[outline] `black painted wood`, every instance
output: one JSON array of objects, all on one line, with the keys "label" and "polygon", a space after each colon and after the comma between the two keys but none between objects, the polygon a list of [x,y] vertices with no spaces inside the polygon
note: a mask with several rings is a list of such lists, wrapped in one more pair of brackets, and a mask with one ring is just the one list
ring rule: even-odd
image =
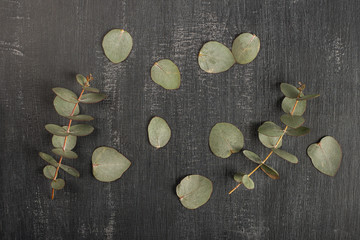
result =
[{"label": "black painted wood", "polygon": [[[268,1],[259,0],[237,1],[139,1],[4,1],[0,2],[0,137],[1,239],[357,239],[360,232],[359,146],[359,106],[360,32],[359,1],[292,0]],[[253,178],[257,187],[252,191],[241,188],[229,197],[227,193],[235,184],[231,176],[236,170],[251,171],[255,165],[238,153],[225,160],[215,157],[208,148],[208,136],[212,126],[219,121],[232,122],[244,132],[246,148],[265,156],[268,152],[257,139],[256,129],[262,121],[271,120],[279,123],[281,112],[279,82],[306,82],[308,93],[321,93],[321,98],[311,101],[305,115],[306,123],[313,130],[309,135],[297,138],[285,137],[284,148],[299,156],[300,163],[294,166],[273,156],[269,161],[280,173],[281,179],[274,181],[258,171]],[[49,182],[41,175],[45,163],[37,155],[38,151],[51,152],[51,136],[43,129],[46,123],[66,124],[66,120],[56,115],[52,106],[53,94],[50,88],[60,86],[81,92],[74,78],[76,73],[86,74],[92,72],[96,80],[94,85],[108,94],[108,99],[101,104],[85,106],[81,111],[97,117],[93,124],[97,130],[91,135],[79,139],[76,150],[81,159],[65,161],[81,171],[81,178],[77,179],[61,173],[67,183],[65,190],[57,192],[55,200],[51,202]],[[218,40],[230,48],[234,38],[241,32],[252,32],[259,36],[262,45],[259,56],[251,64],[235,66],[225,73],[211,75],[202,71],[197,64],[197,54],[202,45],[209,40]],[[96,181],[91,174],[91,154],[96,147],[102,145],[115,147],[132,161],[132,165],[119,181],[107,184]],[[344,152],[343,161],[338,174],[333,178],[323,175],[314,168],[306,154],[306,147],[326,135],[333,135],[341,144]],[[214,182],[214,191],[209,203],[196,210],[186,210],[179,202],[175,193],[175,185],[187,174],[203,174]],[[104,56],[101,46],[102,36],[112,28],[124,28],[133,35],[134,47],[128,59],[120,64],[113,64]],[[167,91],[150,80],[150,69],[153,63],[161,58],[171,58],[178,66],[183,76],[180,90]],[[157,115],[165,118],[172,129],[172,138],[165,148],[156,150],[148,143],[146,128],[151,117]]]}]

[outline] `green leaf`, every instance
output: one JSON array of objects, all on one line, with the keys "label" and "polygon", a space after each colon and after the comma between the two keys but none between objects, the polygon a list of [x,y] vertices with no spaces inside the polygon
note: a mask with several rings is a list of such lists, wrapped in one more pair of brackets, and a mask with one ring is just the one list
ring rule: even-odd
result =
[{"label": "green leaf", "polygon": [[86,86],[87,81],[86,77],[80,74],[77,74],[76,77],[77,82],[82,86]]},{"label": "green leaf", "polygon": [[[79,105],[77,104],[70,103],[61,99],[60,97],[56,96],[54,100],[53,104],[57,113],[62,116],[66,117],[70,116],[73,111],[73,115],[78,115],[80,111],[79,109]],[[76,106],[76,108],[74,107]],[[74,109],[75,108],[75,111]]]},{"label": "green leaf", "polygon": [[254,183],[252,179],[247,175],[243,175],[242,178],[242,182],[243,184],[246,188],[252,190],[250,189],[254,189]]},{"label": "green leaf", "polygon": [[78,124],[70,127],[70,135],[75,136],[86,136],[90,134],[94,131],[94,128],[91,126],[87,124]]},{"label": "green leaf", "polygon": [[155,117],[153,118],[152,118],[148,126],[148,135],[150,144],[156,148],[160,148],[165,146],[168,142],[170,140],[171,134],[171,130],[166,121],[163,119],[159,117]]},{"label": "green leaf", "polygon": [[167,59],[162,59],[154,64],[151,69],[151,77],[153,81],[161,86],[166,89],[172,90],[174,89],[178,89],[180,86],[181,76],[178,68],[171,60]]},{"label": "green leaf", "polygon": [[52,89],[54,93],[62,99],[66,101],[71,103],[75,103],[75,105],[78,101],[78,98],[76,94],[70,90],[69,90],[65,88],[57,87]]},{"label": "green leaf", "polygon": [[242,64],[246,64],[252,62],[256,57],[257,56],[260,49],[260,41],[258,37],[254,34],[247,33],[243,33],[238,36],[234,41],[232,47],[232,52],[234,56],[237,63]]},{"label": "green leaf", "polygon": [[275,154],[284,159],[290,162],[295,164],[298,163],[298,158],[294,155],[287,152],[283,150],[277,149],[273,148],[275,149],[272,149]]},{"label": "green leaf", "polygon": [[209,200],[213,190],[213,185],[211,181],[207,178],[203,176],[199,175],[190,175],[183,178],[176,188],[176,192],[182,205],[186,208],[190,209],[194,209],[198,208],[203,205]]},{"label": "green leaf", "polygon": [[221,122],[223,123],[217,123],[212,129],[210,133],[209,140],[209,145],[211,150],[213,154],[221,158],[228,158],[232,153],[236,153],[240,151],[244,144],[244,138],[242,132],[235,126],[229,123]]},{"label": "green leaf", "polygon": [[59,166],[58,165],[57,161],[51,156],[48,154],[41,152],[39,152],[39,156],[44,160],[55,167]]},{"label": "green leaf", "polygon": [[242,183],[242,177],[246,174],[240,173],[236,173],[233,178],[234,178],[235,181],[239,183]]},{"label": "green leaf", "polygon": [[247,158],[254,162],[258,164],[261,164],[262,163],[262,159],[255,153],[251,151],[245,150],[244,149],[243,153]]},{"label": "green leaf", "polygon": [[130,34],[122,29],[113,29],[110,31],[104,36],[102,44],[103,49],[105,54],[110,61],[114,63],[119,63],[123,61],[127,58],[131,51],[133,44],[133,40]]},{"label": "green leaf", "polygon": [[86,93],[88,94],[83,94],[80,100],[81,103],[97,103],[103,100],[107,97],[105,94],[99,93]]},{"label": "green leaf", "polygon": [[62,164],[60,166],[61,170],[62,169],[66,172],[75,177],[80,177],[80,174],[75,168]]},{"label": "green leaf", "polygon": [[[52,143],[55,148],[62,148],[65,140],[65,137],[61,136],[58,136],[54,135],[52,139]],[[71,150],[76,146],[77,138],[76,136],[70,136],[70,134],[67,138],[65,149],[66,150]],[[63,126],[64,129],[67,130],[67,126]]]},{"label": "green leaf", "polygon": [[298,97],[300,92],[296,87],[290,84],[285,83],[281,83],[280,87],[283,94],[287,97],[293,99]]},{"label": "green leaf", "polygon": [[234,65],[235,61],[234,57],[230,50],[227,47],[220,43],[215,41],[211,41],[204,44],[199,53],[198,59],[198,63],[201,69],[209,73],[218,73],[226,71],[232,67]]},{"label": "green leaf", "polygon": [[279,149],[282,145],[282,138],[277,146],[276,145],[279,139],[279,137],[271,137],[264,135],[260,133],[258,135],[260,141],[265,147],[270,148],[275,148],[275,145],[277,149],[278,147]]},{"label": "green leaf", "polygon": [[128,159],[116,150],[112,148],[108,147],[98,147],[93,153],[92,158],[92,162],[93,174],[96,179],[103,182],[109,182],[114,181],[120,178],[126,170],[130,167],[131,163]]},{"label": "green leaf", "polygon": [[301,116],[293,116],[289,114],[285,114],[280,117],[281,122],[290,127],[291,128],[297,128],[301,126],[305,121],[305,119]]},{"label": "green leaf", "polygon": [[79,121],[91,121],[95,119],[91,116],[87,115],[77,115],[75,116],[67,116],[67,118],[72,120]]},{"label": "green leaf", "polygon": [[64,188],[65,184],[65,181],[62,179],[58,178],[57,179],[52,181],[51,183],[51,187],[56,190],[62,190],[60,189]]},{"label": "green leaf", "polygon": [[264,163],[261,167],[261,170],[265,173],[271,178],[274,179],[278,179],[280,178],[278,172],[276,170],[269,166],[265,164]]},{"label": "green leaf", "polygon": [[302,101],[306,100],[310,100],[316,98],[320,96],[319,94],[313,94],[311,95],[306,95],[299,98],[297,98],[297,100]]},{"label": "green leaf", "polygon": [[69,134],[65,129],[60,126],[53,124],[47,124],[46,126],[45,124],[45,129],[49,132],[55,135],[60,136],[68,136]]},{"label": "green leaf", "polygon": [[312,144],[308,147],[307,152],[308,156],[310,157],[315,168],[317,168],[321,172],[327,175],[331,176],[335,176],[340,166],[342,158],[342,151],[340,146],[336,139],[330,136],[325,136],[327,137],[322,138],[320,142]]},{"label": "green leaf", "polygon": [[55,167],[51,165],[48,165],[43,168],[43,173],[45,177],[52,180],[53,179],[55,175],[56,169]]},{"label": "green leaf", "polygon": [[274,123],[270,121],[266,121],[268,122],[264,122],[258,129],[258,132],[267,136],[272,137],[280,137],[283,133],[283,129]]},{"label": "green leaf", "polygon": [[85,89],[85,91],[89,92],[98,93],[101,91],[99,89],[91,87],[87,87],[83,89]]},{"label": "green leaf", "polygon": [[74,159],[78,158],[78,156],[75,152],[67,150],[64,151],[62,148],[55,148],[51,150],[53,151],[52,152],[57,155],[61,156],[68,159]]},{"label": "green leaf", "polygon": [[310,129],[306,127],[300,126],[302,127],[299,127],[295,129],[288,129],[286,132],[287,135],[292,136],[302,136],[308,134],[310,131]]},{"label": "green leaf", "polygon": [[[285,113],[291,113],[295,105],[296,101],[296,99],[292,99],[287,97],[285,97],[282,102],[282,108]],[[298,101],[298,102],[296,105],[295,109],[293,113],[294,116],[301,116],[305,112],[307,103],[306,101]]]}]

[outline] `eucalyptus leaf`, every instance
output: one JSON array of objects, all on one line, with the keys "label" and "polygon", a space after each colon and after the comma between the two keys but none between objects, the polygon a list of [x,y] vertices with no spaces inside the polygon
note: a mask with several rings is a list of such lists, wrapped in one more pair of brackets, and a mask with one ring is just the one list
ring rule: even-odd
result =
[{"label": "eucalyptus leaf", "polygon": [[295,129],[287,129],[286,134],[290,136],[302,136],[308,134],[310,131],[310,129],[306,127],[300,126],[302,127],[299,127]]},{"label": "eucalyptus leaf", "polygon": [[242,179],[245,174],[241,173],[237,173],[233,175],[235,176],[233,177],[236,182],[241,183],[242,183]]},{"label": "eucalyptus leaf", "polygon": [[[58,96],[56,96],[54,100],[53,104],[57,113],[62,116],[67,117],[71,115],[73,112],[73,115],[78,115],[80,111],[79,109],[79,105],[78,104],[70,103],[62,99]],[[76,106],[76,108],[74,107]],[[75,111],[74,109],[75,108]]]},{"label": "eucalyptus leaf", "polygon": [[62,169],[66,172],[75,177],[80,177],[80,173],[74,168],[67,165],[61,164],[60,167]]},{"label": "eucalyptus leaf", "polygon": [[55,135],[60,136],[68,136],[69,134],[65,129],[60,126],[53,124],[47,124],[46,126],[45,124],[45,129],[49,132]]},{"label": "eucalyptus leaf", "polygon": [[262,164],[262,160],[257,154],[253,152],[248,150],[244,150],[243,153],[247,158],[254,162],[258,164]]},{"label": "eucalyptus leaf", "polygon": [[55,176],[56,169],[55,167],[51,165],[48,165],[43,168],[43,173],[45,177],[52,180]]},{"label": "eucalyptus leaf", "polygon": [[290,163],[294,163],[294,164],[298,163],[298,158],[294,155],[287,152],[283,150],[277,149],[273,148],[275,149],[272,149],[275,154],[284,159],[290,162]]},{"label": "eucalyptus leaf", "polygon": [[99,93],[86,93],[88,94],[83,94],[80,100],[81,103],[97,103],[103,100],[107,97],[105,94]]},{"label": "eucalyptus leaf", "polygon": [[236,153],[240,151],[244,144],[244,138],[242,132],[235,126],[229,123],[221,122],[223,123],[217,123],[211,130],[209,138],[209,145],[211,150],[213,154],[221,158],[228,158],[232,153]]},{"label": "eucalyptus leaf", "polygon": [[39,156],[44,160],[55,167],[59,166],[58,165],[57,161],[51,156],[48,154],[41,152],[39,152]]},{"label": "eucalyptus leaf", "polygon": [[120,178],[126,170],[130,167],[131,163],[128,159],[116,150],[112,148],[108,147],[98,147],[93,153],[92,158],[92,162],[93,174],[96,179],[103,182],[109,182],[114,181]]},{"label": "eucalyptus leaf", "polygon": [[291,128],[297,128],[301,126],[305,121],[305,119],[301,116],[296,116],[288,114],[285,114],[280,117],[281,122],[290,127]]},{"label": "eucalyptus leaf", "polygon": [[70,90],[69,90],[65,88],[57,87],[52,89],[54,93],[62,99],[66,101],[71,103],[75,103],[75,105],[78,101],[78,98],[76,94]]},{"label": "eucalyptus leaf", "polygon": [[279,149],[282,145],[282,138],[277,146],[276,145],[279,139],[279,137],[271,137],[264,135],[260,133],[258,135],[260,141],[265,147],[270,148],[275,148],[275,145],[277,149],[278,147]]},{"label": "eucalyptus leaf", "polygon": [[[65,150],[71,150],[76,146],[77,138],[78,137],[74,136],[68,135],[70,136],[67,136],[66,144],[65,146]],[[65,139],[65,137],[63,136],[58,136],[54,135],[52,139],[52,143],[55,148],[63,148],[64,143]],[[64,129],[67,130],[67,126],[63,126]]]},{"label": "eucalyptus leaf", "polygon": [[70,135],[75,136],[86,136],[90,134],[94,131],[94,128],[91,126],[87,124],[78,124],[70,127]]},{"label": "eucalyptus leaf", "polygon": [[122,29],[113,29],[110,31],[104,36],[102,44],[103,49],[105,54],[110,61],[114,63],[119,63],[123,61],[127,58],[131,51],[133,44],[133,40],[130,34]]},{"label": "eucalyptus leaf", "polygon": [[166,121],[163,119],[159,117],[155,117],[153,118],[152,118],[148,126],[148,135],[150,144],[156,148],[160,148],[165,146],[168,142],[170,140],[171,134],[171,130]]},{"label": "eucalyptus leaf", "polygon": [[247,175],[243,175],[242,178],[242,182],[243,184],[246,188],[252,190],[250,189],[254,189],[254,183],[252,179]]},{"label": "eucalyptus leaf", "polygon": [[258,129],[258,132],[267,136],[272,137],[279,137],[284,133],[283,129],[274,123],[270,121],[266,121],[268,122],[264,122]]},{"label": "eucalyptus leaf", "polygon": [[57,178],[57,179],[52,181],[51,183],[51,187],[56,190],[60,190],[64,188],[65,184],[65,181],[63,179]]},{"label": "eucalyptus leaf", "polygon": [[198,63],[201,69],[209,73],[218,73],[226,71],[232,67],[234,65],[235,61],[234,57],[230,50],[227,47],[220,43],[215,41],[211,41],[204,44],[199,53],[198,59]]},{"label": "eucalyptus leaf", "polygon": [[176,192],[182,205],[186,208],[191,209],[195,209],[205,204],[209,200],[213,190],[213,185],[211,181],[207,178],[203,176],[199,175],[190,175],[181,180],[181,181],[176,188]]},{"label": "eucalyptus leaf", "polygon": [[74,159],[78,158],[78,155],[74,152],[69,150],[65,150],[65,151],[61,148],[56,148],[52,149],[52,152],[57,155],[61,156],[68,159]]},{"label": "eucalyptus leaf", "polygon": [[76,77],[77,82],[82,86],[86,86],[87,81],[86,77],[80,74],[77,74]]},{"label": "eucalyptus leaf", "polygon": [[243,33],[238,36],[234,41],[232,47],[232,52],[234,56],[237,63],[242,64],[246,64],[252,62],[256,57],[257,56],[260,49],[260,41],[258,37],[254,34],[247,33]]},{"label": "eucalyptus leaf", "polygon": [[299,98],[296,99],[300,101],[310,100],[316,98],[320,96],[319,94],[314,94],[310,95],[306,95]]},{"label": "eucalyptus leaf", "polygon": [[154,64],[151,69],[151,77],[153,81],[161,86],[166,89],[172,90],[174,89],[178,89],[180,86],[181,76],[178,68],[171,60],[167,59],[162,59]]},{"label": "eucalyptus leaf", "polygon": [[298,98],[300,91],[294,86],[290,84],[285,83],[281,83],[280,88],[282,93],[287,97],[292,99],[297,98]]},{"label": "eucalyptus leaf", "polygon": [[99,89],[91,87],[85,87],[84,90],[88,92],[98,93],[101,91]]},{"label": "eucalyptus leaf", "polygon": [[280,178],[278,172],[276,170],[269,166],[265,164],[264,163],[261,167],[261,170],[267,175],[271,178],[274,179],[278,179]]},{"label": "eucalyptus leaf", "polygon": [[75,116],[67,116],[67,118],[72,120],[79,121],[91,121],[95,119],[91,116],[87,115],[77,115]]},{"label": "eucalyptus leaf", "polygon": [[[285,97],[282,102],[282,108],[284,112],[290,114],[292,111],[295,105],[296,101],[296,99],[292,99],[287,97]],[[306,101],[298,101],[298,102],[296,105],[295,109],[293,113],[294,116],[301,116],[305,112],[307,103]]]},{"label": "eucalyptus leaf", "polygon": [[342,158],[342,151],[340,146],[336,139],[330,136],[325,136],[327,137],[322,138],[320,142],[312,144],[308,147],[307,152],[308,156],[310,157],[315,168],[317,168],[321,172],[327,175],[331,176],[335,176],[340,166]]}]

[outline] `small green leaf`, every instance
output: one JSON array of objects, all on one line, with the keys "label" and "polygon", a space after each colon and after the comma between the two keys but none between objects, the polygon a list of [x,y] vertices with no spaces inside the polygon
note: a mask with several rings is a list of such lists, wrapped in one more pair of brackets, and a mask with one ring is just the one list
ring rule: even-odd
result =
[{"label": "small green leaf", "polygon": [[45,129],[49,132],[55,135],[60,136],[68,136],[69,134],[65,129],[60,126],[53,124],[47,124],[46,126],[45,124]]},{"label": "small green leaf", "polygon": [[159,117],[155,117],[153,118],[152,118],[148,126],[148,135],[150,144],[156,148],[160,148],[165,146],[168,142],[170,140],[171,134],[171,130],[166,121],[163,119]]},{"label": "small green leaf", "polygon": [[82,86],[85,86],[87,82],[87,81],[86,77],[80,74],[77,74],[76,77],[77,82]]},{"label": "small green leaf", "polygon": [[261,170],[265,173],[271,178],[274,179],[278,179],[280,178],[278,172],[276,170],[269,166],[265,164],[264,163],[261,167]]},{"label": "small green leaf", "polygon": [[59,166],[58,165],[57,161],[51,156],[48,154],[41,152],[39,152],[39,156],[44,160],[55,167]]},{"label": "small green leaf", "polygon": [[232,67],[234,65],[235,61],[234,57],[230,50],[227,47],[220,43],[215,41],[211,41],[204,44],[199,53],[198,59],[198,63],[201,69],[209,73],[218,73],[226,71]]},{"label": "small green leaf", "polygon": [[64,151],[62,148],[55,148],[51,150],[53,151],[52,152],[57,155],[61,156],[68,159],[74,159],[78,158],[78,156],[75,152],[67,150]]},{"label": "small green leaf", "polygon": [[325,136],[327,137],[322,138],[320,142],[312,144],[308,147],[307,152],[308,156],[310,157],[315,168],[317,168],[321,172],[327,175],[331,176],[335,176],[340,166],[342,158],[342,151],[340,146],[336,139],[330,136]]},{"label": "small green leaf", "polygon": [[207,178],[203,176],[199,175],[190,175],[181,180],[181,182],[177,185],[176,190],[177,195],[181,203],[185,208],[190,209],[194,209],[198,208],[203,205],[209,200],[213,190],[213,185],[211,181]]},{"label": "small green leaf", "polygon": [[232,47],[232,52],[234,56],[237,63],[242,64],[247,64],[253,61],[256,57],[257,56],[260,49],[260,41],[258,37],[254,34],[247,33],[243,33],[238,36],[234,41]]},{"label": "small green leaf", "polygon": [[75,168],[62,164],[60,166],[61,170],[62,169],[66,172],[75,177],[80,177],[80,174]]},{"label": "small green leaf", "polygon": [[116,150],[112,148],[108,147],[98,147],[93,153],[92,158],[92,162],[93,174],[96,179],[103,182],[109,182],[114,181],[120,178],[126,170],[130,167],[131,163],[128,159]]},{"label": "small green leaf", "polygon": [[98,93],[101,91],[99,89],[91,87],[87,87],[83,89],[85,89],[85,91],[89,92]]},{"label": "small green leaf", "polygon": [[161,86],[166,89],[172,90],[174,89],[178,89],[180,86],[181,76],[178,68],[171,60],[167,59],[162,59],[154,64],[151,69],[151,77],[153,81]]},{"label": "small green leaf", "polygon": [[221,122],[223,123],[217,123],[211,130],[209,138],[209,145],[211,150],[213,154],[221,158],[229,158],[232,153],[236,153],[240,151],[244,144],[244,138],[242,132],[235,126],[229,123]]},{"label": "small green leaf", "polygon": [[320,96],[319,94],[313,94],[311,95],[306,95],[299,98],[297,98],[297,100],[302,101],[306,100],[310,100],[316,98]]},{"label": "small green leaf", "polygon": [[288,114],[285,114],[280,117],[281,122],[290,127],[291,128],[297,128],[301,126],[305,121],[305,119],[301,116],[296,116]]},{"label": "small green leaf", "polygon": [[292,136],[302,136],[308,134],[310,131],[310,129],[306,127],[300,126],[302,127],[299,127],[295,129],[288,129],[286,132],[287,135]]},{"label": "small green leaf", "polygon": [[102,44],[103,49],[105,54],[110,61],[114,63],[119,63],[123,61],[127,58],[131,51],[133,44],[133,40],[130,34],[122,29],[113,29],[110,31],[104,36]]},{"label": "small green leaf", "polygon": [[283,150],[277,149],[273,148],[275,149],[272,149],[275,154],[284,159],[290,162],[295,164],[298,163],[298,158],[294,155],[287,152]]},{"label": "small green leaf", "polygon": [[78,98],[76,94],[70,90],[69,90],[65,88],[57,87],[52,89],[54,93],[62,99],[66,101],[71,103],[75,103],[75,105],[78,101]]},{"label": "small green leaf", "polygon": [[[65,138],[64,136],[58,136],[54,135],[52,139],[52,143],[55,148],[62,148],[64,144]],[[71,150],[76,146],[77,138],[76,136],[71,136],[71,135],[67,137],[66,145],[65,146],[65,150]],[[67,126],[63,126],[64,129],[67,130]]]},{"label": "small green leaf", "polygon": [[284,132],[283,129],[274,123],[270,121],[266,121],[268,122],[264,122],[258,129],[258,132],[267,136],[272,137],[280,137],[283,133]]},{"label": "small green leaf", "polygon": [[296,87],[290,84],[285,83],[281,83],[280,87],[283,94],[287,97],[293,99],[298,97],[300,92]]},{"label": "small green leaf", "polygon": [[[292,98],[285,97],[282,102],[282,108],[284,112],[290,114],[292,111],[295,105],[296,101],[296,99],[290,99]],[[307,103],[306,101],[299,101],[296,105],[295,109],[293,113],[294,116],[301,116],[305,112]]]},{"label": "small green leaf", "polygon": [[242,178],[242,182],[243,184],[246,188],[252,190],[250,189],[254,189],[254,183],[252,179],[247,175],[243,175]]},{"label": "small green leaf", "polygon": [[241,173],[236,173],[233,178],[234,178],[235,181],[239,183],[242,183],[242,179],[245,174]]},{"label": "small green leaf", "polygon": [[91,116],[87,115],[77,115],[75,116],[67,116],[67,118],[75,121],[91,121],[95,119]]},{"label": "small green leaf", "polygon": [[261,164],[262,163],[262,159],[255,153],[251,151],[245,150],[244,149],[243,153],[247,158],[254,162],[258,164]]},{"label": "small green leaf", "polygon": [[55,167],[51,165],[48,165],[43,168],[43,173],[45,177],[52,180],[53,179],[55,175],[56,169]]},{"label": "small green leaf", "polygon": [[64,188],[65,184],[65,181],[63,179],[57,178],[57,179],[52,181],[51,183],[51,187],[56,190],[60,190]]},{"label": "small green leaf", "polygon": [[[78,115],[80,111],[79,109],[79,105],[78,104],[70,103],[61,99],[60,97],[56,96],[54,100],[53,104],[57,113],[62,116],[67,117],[71,115],[72,112],[73,114],[74,115]],[[74,107],[76,106],[76,108]],[[75,111],[74,109],[75,108]]]},{"label": "small green leaf", "polygon": [[99,93],[86,93],[88,94],[83,94],[80,100],[81,103],[97,103],[103,100],[107,97],[105,94]]},{"label": "small green leaf", "polygon": [[70,135],[75,136],[86,136],[90,134],[94,131],[94,128],[91,126],[87,124],[78,124],[70,127]]},{"label": "small green leaf", "polygon": [[275,145],[277,149],[278,147],[279,149],[282,145],[282,138],[277,146],[276,145],[279,139],[279,137],[271,137],[264,135],[260,133],[258,135],[260,141],[265,147],[270,148],[275,148]]}]

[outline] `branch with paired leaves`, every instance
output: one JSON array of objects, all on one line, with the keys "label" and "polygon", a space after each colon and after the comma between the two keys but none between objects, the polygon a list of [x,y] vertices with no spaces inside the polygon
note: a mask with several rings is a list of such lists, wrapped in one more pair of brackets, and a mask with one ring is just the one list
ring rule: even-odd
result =
[{"label": "branch with paired leaves", "polygon": [[52,152],[61,158],[57,161],[50,155],[39,151],[39,156],[51,165],[44,166],[43,173],[45,177],[51,180],[52,193],[51,197],[53,200],[55,190],[59,190],[65,187],[65,180],[58,178],[59,170],[60,168],[71,175],[77,177],[81,175],[75,168],[62,164],[63,159],[74,159],[78,158],[78,155],[72,151],[76,144],[78,136],[86,136],[92,133],[94,129],[90,124],[82,124],[72,125],[72,121],[90,121],[94,119],[91,115],[80,115],[79,103],[85,103],[87,104],[100,102],[106,98],[106,95],[101,93],[97,88],[90,87],[90,83],[93,79],[92,75],[85,77],[79,73],[76,77],[77,82],[82,86],[82,90],[79,96],[70,90],[64,88],[58,87],[52,89],[57,96],[55,98],[53,104],[58,114],[68,119],[68,124],[65,126],[61,126],[54,124],[49,124],[45,125],[45,129],[53,135],[52,140],[53,147]]}]

